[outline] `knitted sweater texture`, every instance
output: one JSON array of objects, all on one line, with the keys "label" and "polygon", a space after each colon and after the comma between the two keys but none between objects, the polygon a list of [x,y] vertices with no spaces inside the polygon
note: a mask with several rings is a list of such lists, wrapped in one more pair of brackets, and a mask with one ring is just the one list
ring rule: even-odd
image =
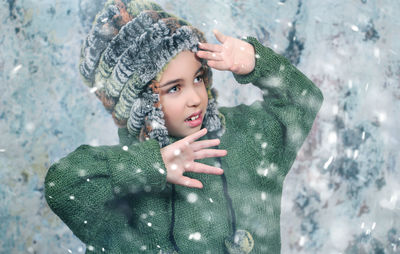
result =
[{"label": "knitted sweater texture", "polygon": [[[248,231],[254,240],[254,247],[250,253],[280,253],[280,215],[282,184],[312,126],[323,100],[322,92],[286,59],[260,44],[256,39],[249,37],[245,40],[254,46],[256,53],[256,67],[249,75],[233,75],[240,84],[251,83],[263,91],[263,101],[257,101],[249,106],[243,104],[233,107],[222,107],[218,110],[225,116],[226,124],[219,148],[228,150],[227,156],[220,158],[208,158],[197,161],[210,165],[217,165],[224,169],[224,176],[189,173],[184,173],[203,182],[204,189],[194,189],[167,183],[165,166],[162,159],[158,142],[152,139],[140,142],[129,135],[127,129],[119,129],[120,144],[113,146],[97,146],[81,145],[74,151],[50,167],[45,180],[45,196],[50,207],[87,246],[86,253],[171,253],[175,250],[181,253],[225,253],[225,239],[233,233],[234,227]],[[236,215],[233,224],[230,206]],[[211,138],[206,136],[200,139]]]}]

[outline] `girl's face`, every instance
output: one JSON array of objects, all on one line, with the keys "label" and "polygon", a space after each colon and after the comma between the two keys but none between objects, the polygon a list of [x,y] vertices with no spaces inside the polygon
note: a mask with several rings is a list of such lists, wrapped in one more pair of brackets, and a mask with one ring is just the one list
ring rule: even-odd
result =
[{"label": "girl's face", "polygon": [[160,100],[165,120],[169,135],[177,137],[185,137],[200,130],[207,107],[208,103],[208,98],[206,88],[202,77],[204,73],[199,60],[192,51],[182,51],[169,63],[160,80]]}]

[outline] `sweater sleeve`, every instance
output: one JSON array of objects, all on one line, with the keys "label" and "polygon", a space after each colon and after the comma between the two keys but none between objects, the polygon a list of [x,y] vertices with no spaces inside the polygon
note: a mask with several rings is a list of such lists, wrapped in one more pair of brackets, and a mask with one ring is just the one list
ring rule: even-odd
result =
[{"label": "sweater sleeve", "polygon": [[[105,234],[111,230],[109,226],[113,217],[106,207],[115,199],[122,198],[127,195],[145,192],[155,192],[162,191],[166,186],[166,173],[160,151],[159,143],[151,139],[147,141],[126,146],[104,146],[94,147],[87,145],[82,145],[50,167],[45,178],[45,197],[49,206],[70,228],[80,239],[86,243],[102,238],[101,236],[91,237],[97,234],[104,234],[104,238],[108,238]],[[99,221],[104,222],[99,225]]]},{"label": "sweater sleeve", "polygon": [[273,115],[280,124],[284,135],[283,146],[284,152],[283,156],[292,163],[296,156],[298,150],[299,150],[311,129],[315,118],[323,102],[323,95],[319,88],[284,57],[276,53],[271,49],[264,46],[252,37],[248,37],[243,39],[254,46],[256,55],[256,62],[255,69],[250,73],[246,75],[238,75],[234,74],[235,79],[241,84],[250,83],[262,89],[264,102],[263,104],[264,110]]}]

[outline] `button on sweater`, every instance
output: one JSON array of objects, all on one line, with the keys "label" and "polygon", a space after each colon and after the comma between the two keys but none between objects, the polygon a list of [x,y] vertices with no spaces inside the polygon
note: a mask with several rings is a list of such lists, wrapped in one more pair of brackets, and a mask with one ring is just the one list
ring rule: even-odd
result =
[{"label": "button on sweater", "polygon": [[[227,156],[220,158],[208,158],[197,161],[210,165],[217,165],[224,169],[223,176],[191,173],[184,174],[202,181],[204,189],[194,189],[167,183],[165,166],[162,159],[158,142],[152,139],[142,142],[129,135],[127,129],[119,128],[120,145],[110,146],[96,146],[82,145],[50,167],[45,180],[45,196],[50,207],[86,246],[86,253],[225,253],[274,253],[280,253],[280,215],[282,184],[312,126],[323,100],[322,92],[304,75],[285,58],[260,44],[255,38],[247,37],[246,41],[254,46],[256,54],[256,65],[254,70],[246,75],[233,75],[239,84],[252,83],[263,91],[263,101],[257,101],[250,105],[240,105],[233,107],[220,107],[219,111],[225,116],[225,129],[219,147],[228,151]],[[253,244],[247,250],[231,237],[237,232],[247,232]],[[227,239],[233,239],[234,250],[227,248]],[[208,139],[212,137],[206,136],[200,139]],[[171,137],[172,142],[178,140]]]}]

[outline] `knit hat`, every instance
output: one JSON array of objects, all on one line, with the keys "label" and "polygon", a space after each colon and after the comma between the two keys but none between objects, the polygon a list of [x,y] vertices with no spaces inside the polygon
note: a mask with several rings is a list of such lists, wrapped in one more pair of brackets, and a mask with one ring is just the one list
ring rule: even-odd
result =
[{"label": "knit hat", "polygon": [[[93,89],[105,107],[112,115],[114,120],[119,127],[127,127],[130,134],[142,140],[150,138],[156,139],[162,148],[170,143],[159,99],[159,78],[166,66],[176,55],[185,50],[198,51],[198,42],[206,42],[203,33],[185,21],[164,11],[157,4],[142,0],[108,0],[103,9],[96,17],[91,30],[82,46],[79,70],[85,84]],[[221,134],[224,128],[224,116],[218,112],[216,102],[216,91],[211,88],[212,71],[206,64],[206,60],[201,59],[204,76],[209,101],[203,124],[209,131]]]}]

